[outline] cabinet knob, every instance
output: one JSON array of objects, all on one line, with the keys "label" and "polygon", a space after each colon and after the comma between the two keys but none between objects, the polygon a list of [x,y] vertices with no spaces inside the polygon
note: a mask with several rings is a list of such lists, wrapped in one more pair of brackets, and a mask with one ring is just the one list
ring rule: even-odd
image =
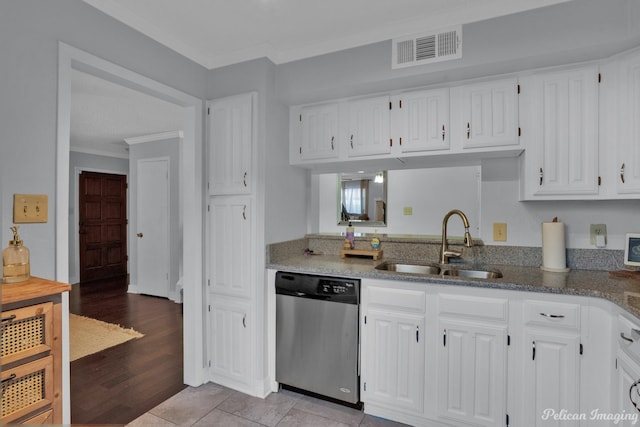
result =
[{"label": "cabinet knob", "polygon": [[622,183],[625,183],[624,172],[625,174],[625,163],[622,163],[620,170],[620,178]]},{"label": "cabinet knob", "polygon": [[333,152],[334,148],[334,141],[335,137],[333,135],[331,138],[331,149]]},{"label": "cabinet knob", "polygon": [[351,134],[350,137],[350,145],[353,150],[353,134]]},{"label": "cabinet knob", "polygon": [[243,177],[243,183],[244,187],[247,187],[247,182],[246,180],[247,176],[247,172],[244,172]]},{"label": "cabinet knob", "polygon": [[470,139],[470,122],[468,122],[467,125],[467,139]]},{"label": "cabinet knob", "polygon": [[445,126],[443,123],[442,128],[442,140],[445,141],[445,136],[446,134],[445,130]]},{"label": "cabinet knob", "polygon": [[244,204],[243,209],[242,215],[244,220],[248,219],[247,218],[246,211],[246,204],[245,206]]},{"label": "cabinet knob", "polygon": [[142,238],[143,237],[143,233],[140,232],[135,235],[139,238]]}]

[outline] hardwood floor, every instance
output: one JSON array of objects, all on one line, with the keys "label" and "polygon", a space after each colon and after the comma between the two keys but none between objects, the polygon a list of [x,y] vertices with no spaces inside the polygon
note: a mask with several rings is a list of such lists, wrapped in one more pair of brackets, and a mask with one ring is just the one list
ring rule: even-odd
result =
[{"label": "hardwood floor", "polygon": [[182,306],[167,299],[141,295],[127,294],[127,279],[99,281],[74,286],[70,294],[70,312],[133,328],[146,336],[73,361],[70,368],[71,420],[73,424],[126,424],[148,411],[186,387],[183,383],[183,349]]}]

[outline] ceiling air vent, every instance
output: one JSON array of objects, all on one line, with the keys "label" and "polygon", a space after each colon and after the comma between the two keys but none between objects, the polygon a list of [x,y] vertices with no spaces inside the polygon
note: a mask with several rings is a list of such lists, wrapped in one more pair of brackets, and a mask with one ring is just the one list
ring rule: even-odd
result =
[{"label": "ceiling air vent", "polygon": [[462,26],[416,35],[393,39],[392,42],[392,68],[400,68],[460,58],[462,57]]}]

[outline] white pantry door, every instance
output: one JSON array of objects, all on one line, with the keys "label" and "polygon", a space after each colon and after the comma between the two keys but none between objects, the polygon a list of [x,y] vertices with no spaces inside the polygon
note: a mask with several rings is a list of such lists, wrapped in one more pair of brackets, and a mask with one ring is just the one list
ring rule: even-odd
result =
[{"label": "white pantry door", "polygon": [[136,232],[137,250],[137,276],[136,283],[139,293],[163,297],[169,297],[169,238],[170,234],[169,225],[169,158],[155,158],[153,159],[142,159],[137,161],[137,228]]}]

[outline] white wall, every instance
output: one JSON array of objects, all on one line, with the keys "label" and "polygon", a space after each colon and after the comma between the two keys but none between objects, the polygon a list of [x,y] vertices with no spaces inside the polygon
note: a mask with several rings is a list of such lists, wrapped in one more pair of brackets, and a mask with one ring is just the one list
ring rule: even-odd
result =
[{"label": "white wall", "polygon": [[[404,234],[441,235],[442,221],[446,213],[453,209],[461,209],[467,216],[471,225],[470,229],[472,236],[479,236],[481,223],[480,218],[481,197],[480,190],[480,166],[404,170],[391,170],[387,172],[387,227],[372,227],[355,225],[357,232],[371,233],[376,232],[388,234]],[[319,216],[318,232],[345,232],[345,226],[338,226],[337,174],[318,174]],[[448,232],[449,236],[463,236],[464,228],[460,219],[453,216],[449,223]],[[404,215],[404,207],[411,207],[412,215]]]},{"label": "white wall", "polygon": [[[640,231],[640,200],[572,201],[519,201],[519,173],[518,158],[485,160],[481,167],[469,167],[388,171],[388,227],[377,227],[378,233],[441,235],[442,218],[447,211],[454,208],[461,209],[470,219],[472,237],[480,237],[486,245],[503,245],[541,247],[541,224],[556,217],[566,225],[567,248],[591,248],[589,230],[590,224],[607,224],[607,249],[624,249],[624,233]],[[345,231],[345,226],[337,226],[337,176],[333,174],[316,175],[317,189],[312,192],[317,195],[319,216],[316,228],[310,231],[333,233]],[[493,225],[496,221],[507,223],[507,242],[493,242]],[[448,235],[461,236],[464,230],[459,219],[451,218]],[[413,216],[403,215],[403,206],[413,206]],[[356,226],[356,231],[375,232],[373,227],[360,227]]]},{"label": "white wall", "polygon": [[1,1],[0,12],[0,55],[2,62],[0,69],[0,158],[0,184],[1,189],[0,241],[9,241],[9,227],[12,221],[12,193],[48,194],[49,198],[49,222],[45,224],[26,224],[21,230],[21,235],[30,249],[32,275],[55,278],[56,168],[58,42],[62,41],[184,92],[201,97],[205,89],[206,69],[181,56],[162,45],[118,22],[83,2],[74,0],[58,0],[54,2],[35,0]]},{"label": "white wall", "polygon": [[[498,159],[484,162],[482,168],[482,199],[481,204],[483,237],[486,244],[497,245],[502,244],[520,246],[541,246],[541,223],[549,221],[556,217],[566,225],[567,248],[595,248],[590,243],[589,224],[606,224],[608,237],[607,249],[623,249],[624,237],[625,232],[637,232],[640,228],[640,200],[564,201],[537,201],[519,202],[518,159]],[[492,226],[493,222],[507,222],[507,242],[492,242]]]}]

